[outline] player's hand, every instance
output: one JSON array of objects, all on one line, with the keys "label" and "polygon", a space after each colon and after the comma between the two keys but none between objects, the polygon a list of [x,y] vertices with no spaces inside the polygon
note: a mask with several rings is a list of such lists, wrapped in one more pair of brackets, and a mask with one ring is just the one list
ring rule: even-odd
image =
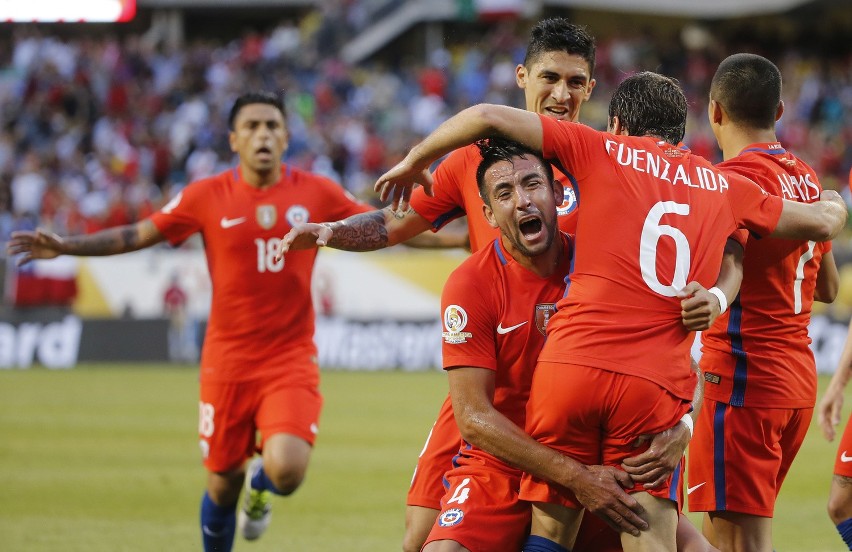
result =
[{"label": "player's hand", "polygon": [[17,260],[16,264],[19,266],[36,259],[51,259],[59,256],[62,252],[62,247],[63,241],[61,237],[54,233],[39,228],[34,231],[13,231],[7,244],[7,254],[11,256],[21,255]]},{"label": "player's hand", "polygon": [[709,328],[721,312],[721,306],[718,297],[711,293],[698,282],[693,281],[687,284],[683,289],[678,292],[677,297],[681,299],[682,321],[685,327],[692,331],[702,331]]},{"label": "player's hand", "polygon": [[651,489],[661,486],[678,465],[683,457],[684,452],[691,439],[691,434],[685,423],[679,421],[676,426],[655,435],[644,435],[639,437],[633,445],[638,446],[650,440],[649,448],[640,454],[623,460],[622,467],[632,478],[635,483],[643,483],[645,488]]},{"label": "player's hand", "polygon": [[830,384],[821,400],[819,402],[817,408],[817,420],[824,436],[829,441],[833,441],[836,435],[836,429],[840,422],[844,398],[843,387]]},{"label": "player's hand", "polygon": [[639,536],[640,531],[648,529],[648,523],[641,517],[645,512],[644,508],[632,496],[625,492],[624,487],[632,487],[633,481],[627,473],[610,466],[594,466],[584,466],[581,476],[574,480],[570,488],[575,494],[580,503],[589,511],[603,519],[610,527],[619,532],[627,532],[635,536]]},{"label": "player's hand", "polygon": [[380,177],[373,188],[379,195],[381,201],[391,200],[391,206],[394,211],[406,212],[409,207],[409,202],[413,188],[418,184],[422,185],[426,194],[432,196],[433,179],[428,167],[421,169],[409,159],[410,155]]},{"label": "player's hand", "polygon": [[821,192],[820,197],[820,201],[832,201],[838,203],[843,207],[846,208],[846,204],[842,197],[836,190],[826,189]]},{"label": "player's hand", "polygon": [[281,260],[286,253],[290,250],[308,249],[318,247],[325,246],[331,238],[333,234],[333,230],[327,225],[314,223],[298,223],[292,227],[290,231],[283,237],[279,245],[275,258],[276,262]]}]

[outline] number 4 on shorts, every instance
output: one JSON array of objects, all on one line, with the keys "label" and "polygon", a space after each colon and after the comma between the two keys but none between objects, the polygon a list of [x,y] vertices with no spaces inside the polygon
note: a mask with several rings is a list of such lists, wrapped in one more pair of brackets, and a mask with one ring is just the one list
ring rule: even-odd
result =
[{"label": "number 4 on shorts", "polygon": [[470,491],[468,487],[469,481],[470,483],[470,478],[465,478],[461,483],[455,490],[451,498],[447,502],[447,504],[455,503],[462,504],[468,499]]}]

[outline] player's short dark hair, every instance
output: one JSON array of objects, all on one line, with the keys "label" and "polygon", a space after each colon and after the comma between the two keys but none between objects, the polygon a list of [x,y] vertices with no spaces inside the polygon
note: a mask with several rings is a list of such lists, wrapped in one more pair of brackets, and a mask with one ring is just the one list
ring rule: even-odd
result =
[{"label": "player's short dark hair", "polygon": [[609,118],[617,117],[630,136],[652,136],[662,139],[671,144],[678,144],[684,137],[687,112],[687,103],[685,95],[676,80],[656,73],[646,71],[629,76],[617,87],[611,98],[609,106]]},{"label": "player's short dark hair", "polygon": [[230,111],[228,119],[228,129],[234,131],[234,123],[240,110],[247,105],[256,104],[265,104],[273,106],[279,110],[286,121],[286,113],[283,100],[283,95],[279,95],[268,91],[252,91],[240,95],[235,101]]},{"label": "player's short dark hair", "polygon": [[490,199],[485,189],[485,173],[493,165],[501,161],[511,162],[514,157],[528,158],[532,157],[540,161],[545,170],[545,174],[549,182],[553,182],[554,176],[551,164],[545,161],[541,154],[517,142],[503,138],[493,137],[477,141],[476,144],[479,149],[482,159],[478,166],[476,176],[479,193],[486,205],[490,206]]},{"label": "player's short dark hair", "polygon": [[778,108],[781,102],[782,79],[778,67],[769,60],[759,55],[747,53],[739,53],[730,56],[721,62],[716,71],[711,82],[710,94],[712,99],[718,102],[725,110],[732,122],[744,124],[754,128],[765,129],[774,128]]},{"label": "player's short dark hair", "polygon": [[564,18],[556,18],[542,19],[532,28],[525,58],[523,64],[528,68],[544,53],[555,51],[563,51],[569,54],[580,56],[588,63],[590,78],[594,72],[596,48],[595,39],[584,26],[577,25]]}]

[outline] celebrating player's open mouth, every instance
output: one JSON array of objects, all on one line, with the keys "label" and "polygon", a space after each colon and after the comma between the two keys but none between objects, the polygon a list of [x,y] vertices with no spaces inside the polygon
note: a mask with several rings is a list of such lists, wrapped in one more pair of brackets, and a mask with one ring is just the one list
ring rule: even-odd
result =
[{"label": "celebrating player's open mouth", "polygon": [[519,221],[518,227],[521,235],[526,241],[536,241],[543,236],[543,223],[541,217],[537,214],[523,216]]}]

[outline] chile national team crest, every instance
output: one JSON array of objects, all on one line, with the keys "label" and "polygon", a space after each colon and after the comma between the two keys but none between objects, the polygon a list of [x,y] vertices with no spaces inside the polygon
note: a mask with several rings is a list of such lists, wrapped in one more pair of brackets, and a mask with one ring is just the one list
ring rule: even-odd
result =
[{"label": "chile national team crest", "polygon": [[555,304],[551,303],[546,304],[537,304],[535,307],[535,322],[536,326],[541,333],[546,336],[546,328],[550,318],[556,310]]},{"label": "chile national team crest", "polygon": [[457,525],[462,522],[464,515],[463,511],[457,508],[454,508],[443,511],[438,518],[438,524],[442,527],[451,527]]},{"label": "chile national team crest", "polygon": [[271,229],[277,223],[277,208],[273,205],[259,205],[256,209],[256,220],[261,227],[267,230]]},{"label": "chile national team crest", "polygon": [[563,185],[563,203],[557,207],[557,216],[564,216],[572,212],[576,209],[578,204],[577,197],[577,193],[572,182],[570,181]]},{"label": "chile national team crest", "polygon": [[292,205],[286,210],[285,218],[291,227],[301,223],[307,223],[309,220],[309,212],[303,205]]}]

